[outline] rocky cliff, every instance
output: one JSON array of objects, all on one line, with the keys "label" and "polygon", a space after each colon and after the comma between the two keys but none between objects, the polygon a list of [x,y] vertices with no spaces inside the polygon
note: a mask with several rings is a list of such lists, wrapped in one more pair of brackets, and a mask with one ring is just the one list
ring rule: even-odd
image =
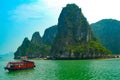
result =
[{"label": "rocky cliff", "polygon": [[58,22],[58,32],[53,43],[50,54],[49,54],[50,56],[55,58],[59,59],[63,58],[61,59],[78,58],[94,58],[101,57],[110,53],[110,52],[101,45],[97,40],[93,34],[91,30],[91,28],[88,22],[87,21],[87,20],[82,13],[82,11],[77,5],[73,4],[68,4],[67,6],[63,8],[59,17]]},{"label": "rocky cliff", "polygon": [[26,38],[24,40],[22,44],[17,50],[14,54],[16,56],[13,58],[18,59],[20,59],[20,57],[25,56],[26,56],[27,54],[28,58],[33,58],[44,57],[48,56],[52,59],[79,59],[94,58],[105,57],[112,53],[110,52],[104,47],[100,44],[95,36],[91,30],[91,28],[89,24],[83,14],[82,11],[77,5],[73,4],[68,4],[67,6],[63,8],[61,12],[58,20],[58,24],[47,29],[46,29],[44,34],[42,38],[41,37],[39,33],[40,32],[35,32],[32,37],[31,41]]},{"label": "rocky cliff", "polygon": [[41,44],[42,42],[42,38],[39,33],[40,32],[35,32],[32,37],[31,42],[35,44]]},{"label": "rocky cliff", "polygon": [[57,25],[55,25],[51,27],[46,29],[42,38],[42,42],[45,44],[52,45],[53,41],[56,36],[57,32],[57,27],[58,29]]},{"label": "rocky cliff", "polygon": [[32,37],[31,41],[29,40],[27,39],[29,38],[25,38],[21,46],[19,47],[18,48],[16,52],[14,54],[14,58],[16,59],[20,59],[21,57],[28,56],[28,58],[38,58],[47,56],[49,52],[50,48],[50,46],[42,43],[41,41],[42,41],[40,36],[39,33],[40,32],[35,32]]}]

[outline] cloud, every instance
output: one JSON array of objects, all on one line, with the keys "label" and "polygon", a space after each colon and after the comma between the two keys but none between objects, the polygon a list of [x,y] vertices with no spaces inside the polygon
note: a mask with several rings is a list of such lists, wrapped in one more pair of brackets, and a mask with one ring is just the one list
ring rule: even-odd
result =
[{"label": "cloud", "polygon": [[76,3],[81,9],[82,7],[82,10],[84,14],[88,19],[88,20],[90,23],[95,22],[101,19],[106,18],[115,18],[120,19],[119,16],[120,12],[118,12],[120,6],[119,5],[119,0],[113,1],[115,0],[99,0],[101,1],[95,0],[49,0],[51,1],[45,0],[37,0],[37,1],[27,4],[23,4],[17,7],[16,9],[12,11],[12,15],[11,17],[13,20],[20,21],[38,20],[47,19],[49,22],[49,19],[57,21],[57,19],[62,9],[66,4],[71,3]]},{"label": "cloud", "polygon": [[49,0],[44,0],[44,4],[45,2],[47,6],[52,8],[56,8],[54,9],[58,8],[58,10],[62,10],[60,8],[64,6],[69,3],[73,3],[77,4],[80,8],[82,8],[83,13],[87,18],[90,23],[92,23],[105,18],[111,18],[120,20],[119,14],[120,14],[119,8],[120,6],[119,4],[120,2],[119,0],[53,0],[47,1]]},{"label": "cloud", "polygon": [[63,7],[68,3],[78,3],[79,0],[69,0],[71,1],[67,0],[63,1],[64,0],[49,0],[51,1],[45,0],[37,0],[37,1],[27,4],[22,4],[16,7],[16,9],[11,11],[10,13],[11,17],[11,19],[19,22],[20,21],[26,21],[33,20],[44,19],[48,18],[48,19],[50,18],[57,19],[62,9],[62,7]]},{"label": "cloud", "polygon": [[19,6],[14,10],[11,11],[11,16],[12,14],[11,18],[14,20],[21,21],[26,21],[30,19],[35,19],[42,18],[44,15],[45,17],[44,8],[41,7],[43,6],[41,6],[37,3],[31,3],[29,4],[23,4]]}]

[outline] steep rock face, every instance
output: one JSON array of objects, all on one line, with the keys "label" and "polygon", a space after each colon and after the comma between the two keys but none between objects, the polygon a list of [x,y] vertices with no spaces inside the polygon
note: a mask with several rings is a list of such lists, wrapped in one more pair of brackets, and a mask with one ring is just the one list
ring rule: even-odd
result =
[{"label": "steep rock face", "polygon": [[108,51],[98,43],[96,38],[94,37],[90,27],[86,19],[83,15],[80,8],[77,5],[73,4],[69,4],[65,7],[64,7],[62,11],[58,20],[58,32],[53,43],[52,48],[50,54],[51,57],[64,58],[74,58],[72,57],[77,58],[75,57],[84,58],[89,58],[94,57],[92,58],[96,57],[93,55],[99,55],[99,57],[103,55],[104,55],[105,52],[109,52],[108,53],[110,52]]},{"label": "steep rock face", "polygon": [[91,24],[92,28],[93,31],[96,36],[100,41],[107,49],[111,50],[113,54],[120,54],[120,34],[119,36],[120,32],[120,21],[115,20],[111,19],[105,19],[101,20],[93,24]]},{"label": "steep rock face", "polygon": [[92,34],[91,28],[88,23],[86,19],[83,15],[80,8],[77,5],[73,4],[69,4],[65,7],[64,7],[62,11],[58,20],[58,24],[57,26],[53,26],[49,28],[46,30],[44,35],[42,39],[38,32],[35,32],[32,37],[31,41],[28,40],[28,38],[25,38],[22,44],[17,50],[14,54],[16,56],[13,58],[17,59],[20,59],[20,57],[28,55],[28,58],[32,58],[45,57],[49,55],[51,58],[62,59],[75,59],[92,58],[96,58],[108,56],[110,52],[100,44],[93,33]]},{"label": "steep rock face", "polygon": [[49,45],[52,45],[53,41],[56,36],[57,32],[57,25],[53,26],[45,30],[45,32],[42,38],[42,42]]},{"label": "steep rock face", "polygon": [[89,35],[87,38],[87,36],[89,33],[89,28],[88,30],[89,26],[89,25],[87,21],[86,20],[86,19],[83,15],[80,8],[76,5],[74,4],[70,5],[72,4],[69,4],[64,8],[63,9],[58,20],[58,28],[60,37],[64,37],[73,36],[72,40],[73,39],[74,39],[78,42],[84,41],[85,42],[89,41],[88,40]]},{"label": "steep rock face", "polygon": [[47,45],[42,43],[41,40],[41,38],[38,32],[35,32],[32,37],[32,38],[31,42],[30,40],[27,39],[29,38],[25,38],[21,46],[19,47],[18,48],[16,52],[14,54],[14,58],[16,59],[20,59],[22,57],[26,56],[27,54],[28,58],[35,58],[44,57],[48,55],[50,48],[51,47]]},{"label": "steep rock face", "polygon": [[32,44],[31,43],[28,39],[27,36],[23,41],[23,43],[22,44],[14,54],[14,58],[17,59],[18,59],[22,56],[26,56],[25,52],[26,54],[26,47],[28,47]]},{"label": "steep rock face", "polygon": [[39,33],[40,32],[35,32],[32,37],[31,42],[35,44],[40,44],[42,41],[42,39]]}]

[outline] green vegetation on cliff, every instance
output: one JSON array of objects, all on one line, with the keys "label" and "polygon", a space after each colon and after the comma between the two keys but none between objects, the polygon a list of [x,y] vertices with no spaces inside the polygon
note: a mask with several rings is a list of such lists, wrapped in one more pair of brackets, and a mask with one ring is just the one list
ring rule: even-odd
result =
[{"label": "green vegetation on cliff", "polygon": [[111,52],[106,49],[106,48],[101,45],[93,33],[89,24],[87,21],[87,20],[82,13],[82,10],[75,4],[68,4],[67,6],[63,8],[58,20],[58,24],[47,29],[46,29],[44,34],[42,38],[41,37],[38,32],[35,32],[32,37],[31,41],[28,40],[28,38],[25,38],[22,44],[17,50],[14,55],[15,55],[15,59],[19,59],[20,57],[28,55],[29,58],[44,57],[48,56],[52,59],[79,59],[92,58],[96,58],[105,57],[111,54]]},{"label": "green vegetation on cliff", "polygon": [[81,9],[76,5],[74,4],[69,4],[65,7],[64,7],[62,11],[58,20],[58,32],[53,43],[50,54],[51,57],[63,58],[65,59],[66,58],[93,58],[102,57],[111,53],[110,51],[109,51],[100,44],[94,35],[91,30],[91,28],[88,22],[87,21],[87,20],[82,13]]},{"label": "green vegetation on cliff", "polygon": [[48,55],[50,48],[50,46],[42,43],[41,41],[42,41],[40,36],[38,32],[35,32],[32,37],[32,40],[30,41],[29,42],[28,38],[25,38],[22,44],[17,50],[14,54],[14,58],[16,59],[20,59],[21,57],[28,56],[28,58],[38,58],[43,57]]}]

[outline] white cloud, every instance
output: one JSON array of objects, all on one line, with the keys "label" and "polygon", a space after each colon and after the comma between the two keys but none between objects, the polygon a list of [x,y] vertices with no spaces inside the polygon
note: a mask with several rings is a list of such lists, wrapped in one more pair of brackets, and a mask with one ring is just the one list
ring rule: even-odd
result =
[{"label": "white cloud", "polygon": [[[18,20],[21,21],[25,21],[30,19],[33,20],[44,19],[48,19],[50,18],[54,20],[57,21],[57,19],[59,15],[62,8],[63,7],[67,4],[70,3],[76,3],[81,9],[82,7],[82,10],[84,14],[87,18],[90,23],[95,22],[101,19],[106,18],[112,18],[119,19],[120,21],[119,13],[120,15],[119,7],[120,7],[119,5],[120,1],[118,0],[49,0],[51,1],[45,0],[38,0],[35,2],[33,2],[29,4],[23,4],[19,6],[14,10],[13,11],[12,19]],[[54,23],[56,24],[58,22]]]},{"label": "white cloud", "polygon": [[45,15],[44,11],[42,7],[43,6],[39,6],[38,3],[33,3],[29,4],[23,4],[19,6],[14,10],[11,12],[13,12],[12,15],[12,19],[14,19],[20,21],[24,21],[28,20],[32,18],[32,19],[35,18],[42,18],[43,16],[44,15]]},{"label": "white cloud", "polygon": [[82,8],[83,13],[87,18],[90,23],[95,22],[102,19],[107,18],[111,18],[120,20],[119,13],[120,15],[119,7],[120,9],[120,4],[119,6],[120,1],[118,0],[53,0],[47,1],[49,0],[44,0],[44,4],[45,2],[48,7],[56,8],[54,9],[58,8],[58,10],[61,10],[59,9],[69,3],[73,3],[77,4],[80,8]]}]

